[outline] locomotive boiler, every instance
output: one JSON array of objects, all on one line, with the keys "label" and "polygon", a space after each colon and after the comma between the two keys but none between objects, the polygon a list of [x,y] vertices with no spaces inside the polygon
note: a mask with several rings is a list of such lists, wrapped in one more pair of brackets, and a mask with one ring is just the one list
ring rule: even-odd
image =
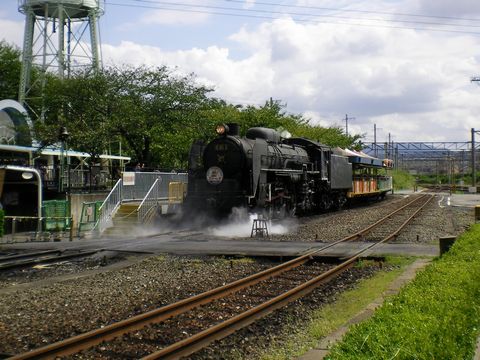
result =
[{"label": "locomotive boiler", "polygon": [[352,189],[352,166],[347,157],[336,150],[314,141],[302,138],[283,139],[277,130],[259,127],[250,128],[244,137],[239,136],[238,124],[218,125],[217,130],[218,137],[206,144],[198,140],[191,148],[189,160],[189,175],[186,206],[191,209],[211,212],[217,215],[226,215],[235,207],[245,206],[251,209],[260,210],[270,218],[281,217],[294,214],[303,214],[341,207],[346,202],[347,194]]}]

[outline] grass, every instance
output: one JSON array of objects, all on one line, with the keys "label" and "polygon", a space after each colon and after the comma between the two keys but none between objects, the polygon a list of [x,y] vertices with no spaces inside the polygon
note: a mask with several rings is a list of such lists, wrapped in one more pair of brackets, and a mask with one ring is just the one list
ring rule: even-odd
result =
[{"label": "grass", "polygon": [[[396,278],[402,271],[402,267],[412,262],[413,258],[404,258],[392,257],[387,259],[386,265],[395,265],[395,269],[387,272],[378,272],[373,277],[366,279],[360,281],[355,289],[339,294],[335,302],[324,306],[320,309],[314,312],[312,317],[306,329],[298,331],[292,330],[287,343],[273,343],[261,357],[261,359],[270,360],[291,359],[301,355],[317,344],[319,340],[335,330],[346,322],[379,296],[383,292],[387,289],[392,280]],[[362,262],[357,265],[358,267],[368,266],[368,262]],[[295,319],[290,320],[294,323]]]},{"label": "grass", "polygon": [[382,306],[372,318],[352,328],[342,341],[334,347],[327,359],[472,359],[480,326],[480,225],[474,225],[471,229],[460,237],[450,251],[430,265],[422,272],[396,296]]},{"label": "grass", "polygon": [[413,176],[408,173],[408,172],[400,170],[394,170],[392,173],[394,190],[411,189],[413,189],[415,184],[415,180]]}]

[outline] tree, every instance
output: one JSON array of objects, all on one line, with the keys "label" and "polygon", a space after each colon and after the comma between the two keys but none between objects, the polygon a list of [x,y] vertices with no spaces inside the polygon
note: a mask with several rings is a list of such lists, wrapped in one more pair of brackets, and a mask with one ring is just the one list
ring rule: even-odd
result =
[{"label": "tree", "polygon": [[285,105],[278,101],[268,100],[262,107],[246,106],[235,106],[219,99],[209,97],[210,89],[197,83],[194,75],[181,76],[173,70],[166,67],[151,68],[141,67],[125,67],[121,68],[108,68],[98,73],[87,70],[75,74],[71,79],[61,79],[52,74],[48,76],[43,103],[45,107],[45,121],[36,123],[36,136],[45,144],[58,143],[58,130],[63,126],[67,128],[71,135],[69,142],[70,147],[89,153],[94,160],[114,143],[121,141],[124,152],[132,156],[134,162],[144,163],[147,167],[176,168],[185,168],[191,144],[197,139],[209,140],[215,136],[214,127],[220,123],[238,123],[244,133],[249,127],[260,126],[287,130],[295,136],[303,136],[333,146],[351,147],[359,140],[359,136],[347,137],[340,128],[325,128],[313,125],[303,115],[287,114]]},{"label": "tree", "polygon": [[94,73],[88,70],[76,74],[72,78],[63,79],[53,76],[49,76],[44,96],[45,116],[44,122],[37,121],[35,125],[36,135],[45,146],[59,141],[59,131],[60,127],[66,127],[70,135],[68,142],[70,147],[76,150],[87,152],[91,156],[91,160],[95,162],[102,153],[108,148],[110,143],[115,140],[116,133],[112,127],[110,119],[116,105],[115,92],[108,74],[102,73]]},{"label": "tree", "polygon": [[190,145],[199,134],[205,131],[204,123],[212,124],[206,116],[209,109],[220,107],[219,102],[206,96],[211,90],[195,83],[194,75],[180,76],[165,67],[150,69],[143,67],[125,67],[123,68],[109,68],[97,73],[86,71],[74,74],[71,79],[60,79],[52,75],[47,82],[44,103],[46,109],[44,122],[35,124],[37,137],[45,144],[58,142],[58,129],[63,126],[67,128],[71,135],[69,142],[70,146],[88,153],[95,159],[113,142],[122,141],[123,149],[133,157],[133,161],[143,163],[148,167],[185,167]]},{"label": "tree", "polygon": [[[115,70],[115,82],[118,86],[117,106],[114,110],[112,118],[114,128],[122,135],[132,152],[136,161],[144,163],[148,166],[154,165],[164,167],[179,167],[188,154],[187,141],[189,144],[194,140],[189,138],[187,129],[196,128],[204,120],[200,113],[211,106],[211,100],[206,96],[211,90],[195,83],[194,75],[182,76],[176,75],[166,67],[151,69],[141,67]],[[172,159],[172,154],[180,155]]]},{"label": "tree", "polygon": [[11,99],[15,100],[18,99],[19,83],[21,68],[21,63],[20,59],[21,51],[13,45],[11,45],[2,40],[0,43],[0,100],[5,99]]}]

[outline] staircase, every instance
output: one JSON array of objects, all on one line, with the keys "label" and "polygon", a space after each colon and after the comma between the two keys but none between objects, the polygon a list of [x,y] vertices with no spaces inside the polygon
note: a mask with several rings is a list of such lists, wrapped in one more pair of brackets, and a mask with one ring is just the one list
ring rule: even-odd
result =
[{"label": "staircase", "polygon": [[138,215],[137,210],[141,202],[128,202],[126,203],[122,203],[113,218],[113,226],[109,227],[103,232],[102,237],[123,237],[131,235],[136,235],[136,228],[138,224]]}]

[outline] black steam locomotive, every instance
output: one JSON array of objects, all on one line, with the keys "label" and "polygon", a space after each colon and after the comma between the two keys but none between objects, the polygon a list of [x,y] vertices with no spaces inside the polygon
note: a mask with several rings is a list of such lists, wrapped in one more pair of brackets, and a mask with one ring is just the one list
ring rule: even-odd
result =
[{"label": "black steam locomotive", "polygon": [[[255,127],[248,130],[245,137],[240,137],[237,123],[217,126],[218,137],[207,144],[197,141],[191,148],[189,162],[189,176],[186,203],[187,207],[203,211],[211,211],[218,215],[227,215],[233,207],[246,206],[250,208],[259,208],[270,217],[281,217],[293,214],[303,214],[339,208],[347,202],[347,197],[354,197],[353,186],[360,176],[368,181],[368,192],[365,185],[358,194],[375,194],[384,196],[387,190],[377,188],[382,179],[372,173],[374,167],[380,168],[384,166],[381,160],[355,161],[341,149],[335,149],[304,138],[282,138],[278,131],[267,128]],[[355,176],[356,169],[361,169]]]}]

